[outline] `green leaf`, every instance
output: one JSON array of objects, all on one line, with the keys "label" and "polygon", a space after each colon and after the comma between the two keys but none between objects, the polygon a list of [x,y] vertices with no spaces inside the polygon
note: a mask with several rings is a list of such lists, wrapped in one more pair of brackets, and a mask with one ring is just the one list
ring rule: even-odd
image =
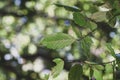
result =
[{"label": "green leaf", "polygon": [[73,18],[76,24],[81,25],[79,26],[85,27],[87,22],[86,18],[80,13],[78,12],[74,12],[73,14]]},{"label": "green leaf", "polygon": [[110,51],[111,55],[115,58],[116,58],[116,56],[113,48],[112,48],[110,43],[109,43],[106,45],[107,47]]},{"label": "green leaf", "polygon": [[91,67],[90,69],[90,76],[92,79],[94,71]]},{"label": "green leaf", "polygon": [[104,67],[101,65],[94,65],[94,69],[95,68],[98,70],[104,70]]},{"label": "green leaf", "polygon": [[95,69],[94,70],[94,76],[96,80],[103,80],[102,71]]},{"label": "green leaf", "polygon": [[92,43],[92,41],[90,37],[88,36],[86,37],[80,41],[80,45],[83,51],[84,51],[84,55],[88,58],[91,58],[88,56],[90,56],[89,52],[90,54],[90,47]]},{"label": "green leaf", "polygon": [[59,7],[63,7],[67,10],[69,11],[80,12],[81,11],[78,7],[74,7],[61,4],[55,3],[55,5]]},{"label": "green leaf", "polygon": [[105,21],[106,19],[106,12],[94,12],[96,13],[92,14],[91,19],[95,20],[97,22]]},{"label": "green leaf", "polygon": [[56,58],[58,59],[55,59],[52,61],[56,63],[56,67],[55,65],[52,69],[52,74],[53,78],[56,78],[60,73],[63,69],[64,65],[64,61],[62,59]]},{"label": "green leaf", "polygon": [[56,34],[52,34],[47,36],[43,39],[41,43],[48,48],[53,49],[58,49],[63,48],[72,44],[76,39],[71,36],[67,34],[61,33],[54,33]]},{"label": "green leaf", "polygon": [[79,64],[75,64],[70,70],[68,77],[68,80],[81,80],[81,75],[82,77],[83,71],[82,66]]},{"label": "green leaf", "polygon": [[49,76],[51,75],[45,75],[44,80],[49,80]]},{"label": "green leaf", "polygon": [[82,37],[82,33],[80,31],[77,27],[72,26],[73,31],[74,31],[78,38],[81,38]]},{"label": "green leaf", "polygon": [[105,66],[105,70],[106,74],[111,73],[113,73],[113,68],[112,64],[106,64]]},{"label": "green leaf", "polygon": [[97,28],[97,24],[91,21],[90,21],[88,22],[87,23],[87,27],[91,29],[91,31],[92,31]]}]

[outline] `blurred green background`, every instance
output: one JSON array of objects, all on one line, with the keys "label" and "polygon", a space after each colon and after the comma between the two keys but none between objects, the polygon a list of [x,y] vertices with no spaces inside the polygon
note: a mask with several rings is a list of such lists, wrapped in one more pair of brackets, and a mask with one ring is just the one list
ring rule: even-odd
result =
[{"label": "blurred green background", "polygon": [[[51,34],[58,32],[63,32],[71,35],[75,37],[77,37],[76,36],[72,29],[70,22],[73,16],[72,17],[72,12],[68,11],[63,8],[55,6],[54,3],[58,3],[70,6],[76,6],[82,10],[84,14],[88,17],[90,17],[98,22],[103,22],[101,21],[107,22],[108,18],[105,12],[111,8],[106,2],[107,1],[99,0],[0,0],[0,80],[43,80],[45,75],[45,74],[49,74],[51,71],[51,69],[55,64],[51,61],[55,58],[62,58],[65,62],[65,66],[63,71],[62,72],[55,80],[67,80],[68,72],[72,64],[68,61],[74,60],[78,60],[81,59],[81,54],[85,54],[79,50],[79,46],[77,43],[59,50],[54,50],[48,49],[40,44],[41,39],[46,35]],[[120,36],[119,21],[119,15],[117,19],[113,20],[110,24],[112,27],[117,26],[117,33],[110,27],[109,31],[105,29],[104,28],[104,27],[99,30],[95,31],[92,37],[93,42],[91,46],[91,52],[94,56],[92,57],[93,61],[98,62],[111,61],[113,58],[109,55],[105,45],[106,42],[111,42],[113,47],[114,48],[116,53],[120,52],[120,45],[119,41],[120,39],[119,34]],[[105,67],[104,72],[104,80],[112,80],[112,65],[108,63]],[[87,34],[90,30],[86,28],[79,28],[77,27],[81,32],[83,35]],[[84,73],[85,71],[85,73],[86,78],[89,74],[89,70],[86,65]],[[92,23],[92,27],[96,27],[96,24]],[[88,80],[87,78],[84,80]],[[95,13],[94,15],[92,14]],[[118,24],[117,22],[118,19]]]}]

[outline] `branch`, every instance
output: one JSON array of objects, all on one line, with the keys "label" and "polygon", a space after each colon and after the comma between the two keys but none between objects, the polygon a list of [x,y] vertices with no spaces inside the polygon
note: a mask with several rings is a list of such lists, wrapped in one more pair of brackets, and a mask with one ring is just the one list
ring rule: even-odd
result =
[{"label": "branch", "polygon": [[100,63],[94,63],[87,61],[83,62],[86,64],[93,65],[103,65],[111,63],[116,61],[117,60],[113,60],[113,61]]}]

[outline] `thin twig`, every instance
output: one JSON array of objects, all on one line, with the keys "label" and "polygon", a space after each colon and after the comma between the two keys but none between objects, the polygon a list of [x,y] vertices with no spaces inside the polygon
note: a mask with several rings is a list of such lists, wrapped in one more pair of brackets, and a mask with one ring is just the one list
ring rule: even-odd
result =
[{"label": "thin twig", "polygon": [[81,41],[82,40],[93,33],[93,32],[97,30],[97,28],[94,29],[86,35],[82,37],[77,39],[77,41]]},{"label": "thin twig", "polygon": [[113,61],[100,63],[92,63],[88,61],[85,61],[86,64],[95,65],[102,65],[111,63],[115,61],[114,59]]}]

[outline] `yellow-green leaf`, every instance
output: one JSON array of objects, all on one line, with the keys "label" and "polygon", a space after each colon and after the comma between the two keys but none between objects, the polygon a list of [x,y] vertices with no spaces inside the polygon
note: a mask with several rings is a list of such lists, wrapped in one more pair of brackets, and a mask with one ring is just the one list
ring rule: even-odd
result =
[{"label": "yellow-green leaf", "polygon": [[62,59],[56,58],[58,59],[55,59],[52,61],[56,63],[56,67],[55,65],[52,69],[52,74],[53,78],[56,78],[60,73],[63,69],[64,65],[64,61]]},{"label": "yellow-green leaf", "polygon": [[105,21],[106,19],[106,12],[98,12],[94,13],[91,17],[91,19],[95,20],[97,22]]}]

